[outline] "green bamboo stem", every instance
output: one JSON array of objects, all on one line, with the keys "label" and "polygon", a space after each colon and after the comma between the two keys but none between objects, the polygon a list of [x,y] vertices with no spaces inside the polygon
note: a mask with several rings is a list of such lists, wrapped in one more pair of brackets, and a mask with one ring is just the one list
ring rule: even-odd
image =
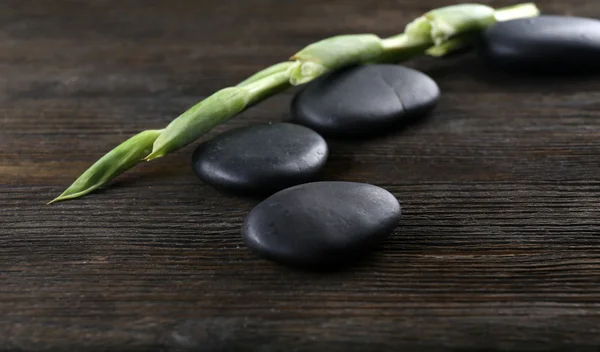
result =
[{"label": "green bamboo stem", "polygon": [[475,35],[498,21],[537,16],[540,12],[533,3],[526,3],[496,10],[481,4],[462,4],[444,7],[430,11],[407,25],[403,33],[384,40],[373,34],[341,35],[325,39],[309,45],[292,56],[289,61],[276,64],[253,75],[235,86],[223,89],[195,105],[175,119],[163,130],[145,131],[129,139],[108,153],[86,171],[64,192],[50,203],[83,196],[110,182],[115,177],[133,167],[142,160],[153,160],[173,152],[195,141],[214,128],[259,102],[290,87],[307,83],[329,72],[354,64],[401,62],[420,55],[442,56],[469,45]]},{"label": "green bamboo stem", "polygon": [[524,3],[502,8],[496,10],[494,14],[495,20],[498,22],[508,21],[513,19],[535,17],[539,15],[540,11],[534,3]]},{"label": "green bamboo stem", "polygon": [[149,161],[154,160],[183,147],[197,139],[211,130],[256,103],[288,87],[289,83],[289,77],[286,71],[276,70],[270,74],[256,79],[251,78],[242,85],[223,89],[199,103],[171,122],[156,140],[151,153],[143,159]]}]

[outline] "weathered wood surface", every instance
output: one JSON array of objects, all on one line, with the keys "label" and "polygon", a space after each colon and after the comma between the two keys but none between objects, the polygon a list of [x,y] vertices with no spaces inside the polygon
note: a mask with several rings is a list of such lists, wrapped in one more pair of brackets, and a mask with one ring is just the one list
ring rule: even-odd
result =
[{"label": "weathered wood surface", "polygon": [[[510,76],[484,67],[472,53],[445,59],[419,59],[408,63],[436,78],[444,94],[439,107],[428,119],[390,135],[360,142],[331,141],[332,154],[324,179],[370,182],[392,191],[403,204],[404,216],[396,232],[376,255],[342,272],[322,274],[299,272],[259,259],[243,246],[239,229],[246,214],[259,200],[227,196],[197,181],[190,168],[191,147],[125,174],[108,188],[79,200],[45,206],[100,156],[127,137],[143,129],[160,128],[198,100],[270,64],[281,61],[306,44],[334,34],[370,32],[385,36],[400,32],[409,20],[432,8],[453,3],[440,0],[175,1],[93,0],[83,1],[3,0],[0,9],[0,349],[4,351],[189,351],[254,350],[261,351],[466,350],[593,350],[600,345],[600,76],[543,78]],[[237,126],[288,119],[293,90],[266,101],[214,131],[218,133]],[[538,5],[547,13],[600,17],[600,3],[595,0],[539,0]],[[486,2],[500,7],[514,2]]]}]

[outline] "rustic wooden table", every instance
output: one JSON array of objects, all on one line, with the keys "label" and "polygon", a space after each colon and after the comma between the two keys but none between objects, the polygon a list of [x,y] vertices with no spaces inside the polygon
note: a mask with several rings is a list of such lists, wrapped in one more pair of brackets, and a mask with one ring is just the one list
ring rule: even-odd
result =
[{"label": "rustic wooden table", "polygon": [[[600,77],[541,78],[513,76],[484,67],[472,53],[444,59],[421,58],[407,64],[433,76],[444,93],[436,112],[422,122],[380,138],[360,141],[331,141],[332,154],[323,179],[374,183],[394,192],[403,205],[404,217],[394,234],[374,256],[342,272],[319,274],[295,271],[258,258],[243,246],[239,229],[247,213],[259,200],[226,195],[197,181],[190,168],[192,146],[121,176],[108,188],[81,199],[45,206],[100,156],[127,137],[141,130],[161,127],[198,100],[288,56],[308,43],[336,34],[370,32],[385,36],[401,32],[407,22],[429,9],[454,3],[449,0],[411,0],[195,1],[140,0],[38,1],[3,0],[0,9],[0,346],[3,351],[233,351],[496,350],[568,349],[584,351],[600,346]],[[210,136],[241,125],[288,119],[291,90],[266,101],[214,131]],[[600,17],[598,0],[538,0],[538,5],[547,13]],[[484,1],[497,7],[516,2]]]}]

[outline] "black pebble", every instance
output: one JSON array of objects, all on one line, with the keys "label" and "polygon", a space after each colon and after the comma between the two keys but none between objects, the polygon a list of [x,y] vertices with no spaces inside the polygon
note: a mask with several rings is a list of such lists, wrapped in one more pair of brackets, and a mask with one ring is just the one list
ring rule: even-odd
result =
[{"label": "black pebble", "polygon": [[279,192],[266,199],[252,210],[245,221],[242,232],[243,238],[247,246],[265,258],[292,266],[310,269],[326,269],[346,264],[379,243],[392,232],[397,225],[401,214],[400,204],[394,196],[383,188],[368,184],[347,182],[314,182],[293,187]]},{"label": "black pebble", "polygon": [[284,123],[263,124],[235,129],[217,136],[213,139],[198,146],[192,156],[192,167],[198,177],[208,184],[235,193],[254,195],[267,195],[294,185],[312,181],[316,178],[326,162],[328,155],[328,147],[326,142],[319,134],[308,128],[294,124]]},{"label": "black pebble", "polygon": [[347,68],[327,74],[306,85],[294,98],[291,110],[293,122],[307,126],[324,135],[346,137],[359,137],[381,132],[424,115],[435,107],[440,97],[440,92],[436,83],[428,76],[418,71],[398,65],[361,65]]},{"label": "black pebble", "polygon": [[478,53],[487,62],[496,66],[515,71],[526,71],[534,73],[555,73],[578,72],[591,70],[598,71],[600,67],[600,21],[586,18],[555,16],[542,16],[535,18],[513,20],[499,23],[486,30],[483,34],[477,46]]}]

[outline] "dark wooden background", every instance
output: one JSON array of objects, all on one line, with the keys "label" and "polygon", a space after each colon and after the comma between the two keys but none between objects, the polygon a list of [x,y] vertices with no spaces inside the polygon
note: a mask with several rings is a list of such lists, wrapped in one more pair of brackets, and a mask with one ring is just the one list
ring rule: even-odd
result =
[{"label": "dark wooden background", "polygon": [[[430,74],[444,92],[438,110],[421,123],[376,139],[361,141],[331,141],[332,153],[324,179],[369,182],[391,190],[403,204],[404,215],[399,227],[376,255],[341,272],[320,274],[295,271],[258,258],[243,246],[239,229],[248,211],[260,201],[225,195],[197,181],[190,168],[191,146],[165,158],[141,166],[117,179],[109,188],[75,201],[45,205],[105,152],[139,130],[161,127],[200,99],[294,53],[304,45],[334,34],[370,32],[385,36],[401,32],[407,22],[429,9],[454,3],[450,0],[307,0],[207,1],[131,0],[45,1],[2,0],[0,7],[0,346],[3,351],[280,351],[553,350],[594,351],[600,344],[600,77],[520,77],[494,71],[482,65],[473,53],[444,59],[421,58],[407,64]],[[242,125],[288,119],[292,90],[266,101],[214,131],[218,133]],[[538,5],[547,13],[600,17],[598,0],[538,0]],[[516,2],[484,1],[499,7]]]}]

